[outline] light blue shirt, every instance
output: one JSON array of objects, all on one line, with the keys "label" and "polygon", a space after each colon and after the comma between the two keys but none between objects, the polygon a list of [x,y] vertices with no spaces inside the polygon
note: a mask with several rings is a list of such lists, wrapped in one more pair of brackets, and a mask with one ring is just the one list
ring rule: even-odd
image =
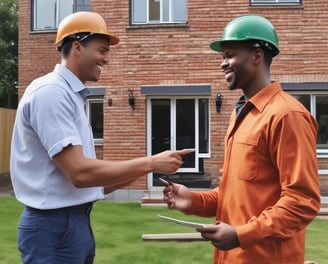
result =
[{"label": "light blue shirt", "polygon": [[52,209],[76,205],[105,198],[103,187],[76,188],[56,166],[52,158],[66,147],[70,145],[81,145],[85,156],[89,158],[96,158],[91,127],[85,112],[84,103],[88,90],[85,86],[72,72],[62,65],[57,64],[54,71],[33,81],[27,88],[18,106],[12,141],[10,170],[14,191],[17,199],[22,203],[28,206],[40,209]]}]

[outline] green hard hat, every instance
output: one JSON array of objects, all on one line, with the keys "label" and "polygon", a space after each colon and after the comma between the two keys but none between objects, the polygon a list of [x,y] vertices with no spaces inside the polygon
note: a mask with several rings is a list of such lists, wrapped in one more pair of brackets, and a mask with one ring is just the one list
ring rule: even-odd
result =
[{"label": "green hard hat", "polygon": [[222,34],[221,40],[215,41],[210,44],[210,48],[221,53],[222,49],[222,45],[224,42],[237,41],[246,41],[253,40],[256,47],[267,48],[271,53],[273,57],[279,53],[278,40],[277,34],[275,29],[271,22],[262,16],[249,14],[238,17],[229,22],[225,28]]}]

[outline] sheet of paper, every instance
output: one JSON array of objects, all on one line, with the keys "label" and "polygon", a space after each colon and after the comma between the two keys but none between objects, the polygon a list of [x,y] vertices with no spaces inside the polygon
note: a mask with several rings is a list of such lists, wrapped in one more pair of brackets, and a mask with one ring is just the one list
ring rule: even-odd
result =
[{"label": "sheet of paper", "polygon": [[204,227],[205,225],[205,224],[193,222],[182,220],[177,219],[161,215],[158,215],[159,218],[167,221],[172,222],[176,224],[192,227],[196,228],[200,227]]}]

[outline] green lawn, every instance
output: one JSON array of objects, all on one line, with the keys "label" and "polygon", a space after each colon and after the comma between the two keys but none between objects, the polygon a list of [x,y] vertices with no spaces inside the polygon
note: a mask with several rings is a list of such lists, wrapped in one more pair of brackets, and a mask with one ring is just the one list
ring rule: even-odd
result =
[{"label": "green lawn", "polygon": [[[139,203],[127,202],[115,202],[103,201],[95,204],[92,216],[92,223],[97,245],[95,264],[113,264],[117,263],[122,264],[128,263],[139,264],[183,264],[212,263],[212,245],[208,242],[148,242],[141,239],[142,234],[158,233],[195,232],[192,228],[175,225],[158,219],[156,215],[161,214],[188,220],[211,223],[212,219],[201,219],[197,217],[186,216],[179,212],[162,207],[141,207]],[[0,231],[0,263],[9,264],[13,264],[20,263],[19,255],[16,244],[16,229],[20,214],[23,207],[16,201],[14,197],[0,197],[0,216],[1,220]],[[327,252],[328,238],[327,234],[328,226],[328,220],[315,220],[308,226],[306,257],[307,260],[314,260],[321,264],[328,264],[328,250]]]}]

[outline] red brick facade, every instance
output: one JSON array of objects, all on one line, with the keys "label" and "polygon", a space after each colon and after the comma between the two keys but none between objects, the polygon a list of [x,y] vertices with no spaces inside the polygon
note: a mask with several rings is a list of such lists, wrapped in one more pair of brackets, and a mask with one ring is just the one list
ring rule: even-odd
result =
[{"label": "red brick facade", "polygon": [[[223,158],[223,141],[231,110],[241,92],[228,92],[220,67],[220,55],[209,50],[209,43],[220,36],[225,25],[234,17],[248,13],[260,14],[270,19],[277,29],[281,53],[274,60],[271,73],[273,79],[285,83],[328,82],[328,55],[326,51],[328,46],[328,6],[325,0],[304,0],[301,6],[282,6],[250,7],[248,0],[211,1],[188,0],[188,23],[181,25],[152,25],[134,26],[129,23],[130,1],[91,0],[92,11],[99,12],[106,20],[112,33],[121,37],[120,44],[111,48],[110,62],[103,72],[100,81],[92,86],[103,86],[107,88],[105,102],[111,97],[113,106],[104,105],[104,143],[102,152],[98,152],[98,156],[104,159],[118,160],[147,155],[146,112],[146,96],[140,94],[141,85],[162,85],[207,84],[211,86],[212,94],[210,98],[211,158],[205,159],[204,166],[206,172],[210,173],[214,182],[218,178]],[[55,32],[36,33],[31,31],[31,1],[19,0],[19,94],[21,95],[28,84],[35,78],[52,70],[55,63],[59,62],[60,57],[54,46]],[[146,175],[129,188],[143,190],[148,188]],[[215,109],[215,95],[219,92],[224,96],[221,112],[217,113]],[[128,89],[133,90],[136,100],[136,108],[134,112],[128,105]],[[328,159],[319,159],[319,169],[328,170]]]}]

